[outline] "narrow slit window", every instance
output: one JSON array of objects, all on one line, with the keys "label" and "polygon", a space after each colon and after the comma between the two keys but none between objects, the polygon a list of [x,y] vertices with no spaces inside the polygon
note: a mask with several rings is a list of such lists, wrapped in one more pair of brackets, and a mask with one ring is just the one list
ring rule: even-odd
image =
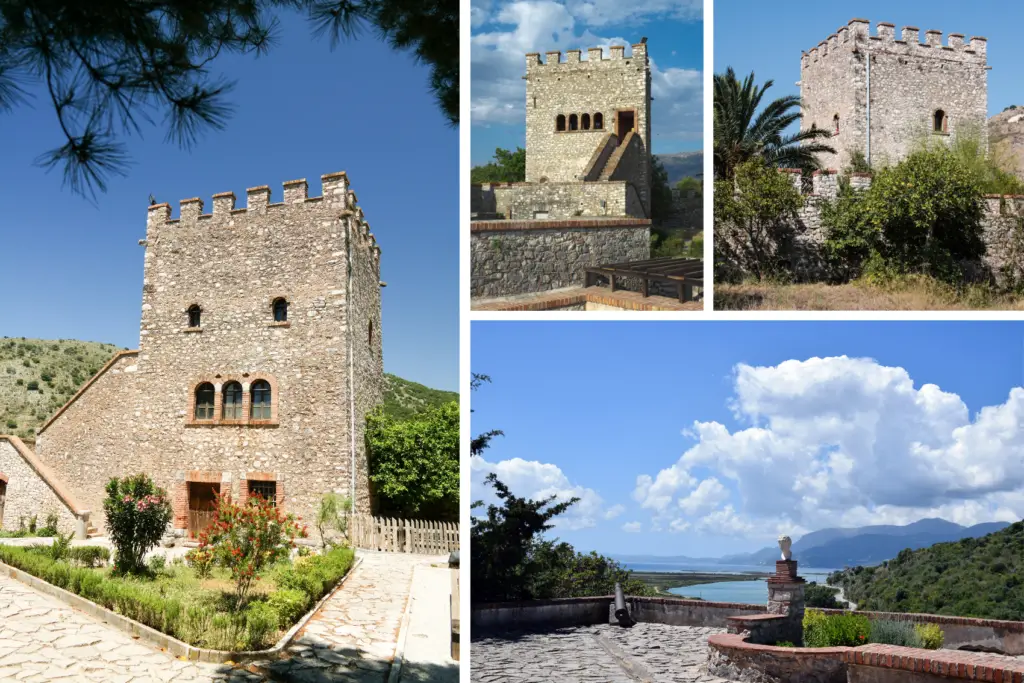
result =
[{"label": "narrow slit window", "polygon": [[556,118],[556,132],[562,132],[566,130],[566,117],[560,113]]},{"label": "narrow slit window", "polygon": [[224,386],[223,393],[223,405],[222,414],[224,419],[241,419],[243,416],[242,407],[243,393],[241,385],[237,382],[229,382]]},{"label": "narrow slit window", "polygon": [[275,322],[287,322],[288,308],[288,302],[283,298],[278,298],[273,303],[273,314]]},{"label": "narrow slit window", "polygon": [[569,130],[574,131],[578,130],[578,118],[576,114],[571,114],[569,117]]},{"label": "narrow slit window", "polygon": [[251,391],[251,400],[250,415],[252,419],[258,419],[267,420],[271,419],[271,386],[266,380],[258,380],[252,384]]},{"label": "narrow slit window", "polygon": [[195,304],[187,310],[188,323],[188,327],[193,328],[197,328],[201,326],[201,309],[199,305]]},{"label": "narrow slit window", "polygon": [[833,135],[838,136],[840,132],[840,118],[838,114],[835,114],[833,120]]},{"label": "narrow slit window", "polygon": [[215,390],[213,384],[209,383],[202,383],[196,388],[195,395],[194,419],[199,420],[212,420],[214,417],[214,404]]}]

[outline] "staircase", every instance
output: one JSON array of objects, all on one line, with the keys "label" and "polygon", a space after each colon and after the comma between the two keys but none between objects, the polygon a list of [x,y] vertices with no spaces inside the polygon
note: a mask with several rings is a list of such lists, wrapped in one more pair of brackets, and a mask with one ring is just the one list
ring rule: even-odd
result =
[{"label": "staircase", "polygon": [[616,148],[608,159],[599,176],[599,180],[605,181],[610,180],[612,175],[616,169],[623,155],[627,149],[632,138],[636,133],[631,131]]}]

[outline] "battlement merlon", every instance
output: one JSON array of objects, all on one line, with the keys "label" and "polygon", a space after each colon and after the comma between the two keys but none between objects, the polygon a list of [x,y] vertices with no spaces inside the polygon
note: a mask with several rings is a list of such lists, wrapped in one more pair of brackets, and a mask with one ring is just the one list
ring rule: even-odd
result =
[{"label": "battlement merlon", "polygon": [[853,52],[863,45],[871,51],[896,53],[909,56],[952,60],[967,63],[985,64],[987,57],[987,38],[973,35],[967,43],[964,34],[953,33],[948,36],[948,42],[944,45],[942,40],[943,34],[938,30],[925,31],[925,43],[920,42],[920,28],[908,26],[902,27],[900,39],[896,37],[895,25],[888,22],[877,23],[876,35],[872,36],[870,32],[870,21],[857,18],[850,20],[847,26],[841,27],[833,34],[813,48],[803,53],[801,61],[802,68],[807,68],[832,53],[844,48]]},{"label": "battlement merlon", "polygon": [[603,47],[594,47],[586,49],[588,59],[582,60],[582,49],[567,50],[564,62],[561,51],[549,51],[544,54],[545,59],[541,60],[541,54],[536,52],[526,54],[527,71],[535,67],[546,67],[558,65],[580,65],[592,62],[605,62],[632,59],[647,59],[647,43],[641,42],[632,45],[631,55],[626,58],[624,45],[613,45],[609,47],[609,56],[605,57]]}]

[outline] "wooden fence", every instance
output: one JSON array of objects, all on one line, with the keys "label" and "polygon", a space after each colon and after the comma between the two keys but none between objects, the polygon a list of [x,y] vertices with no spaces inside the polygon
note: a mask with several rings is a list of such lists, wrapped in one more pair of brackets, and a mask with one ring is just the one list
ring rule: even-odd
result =
[{"label": "wooden fence", "polygon": [[443,555],[459,549],[459,524],[451,523],[376,517],[365,515],[350,515],[348,519],[348,536],[352,547],[391,552],[400,552],[437,555]]}]

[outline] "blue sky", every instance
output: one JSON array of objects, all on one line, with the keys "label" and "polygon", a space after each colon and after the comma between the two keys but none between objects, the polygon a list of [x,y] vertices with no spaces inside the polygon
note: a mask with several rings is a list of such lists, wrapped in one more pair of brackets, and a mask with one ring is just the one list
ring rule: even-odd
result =
[{"label": "blue sky", "polygon": [[382,250],[384,370],[433,387],[455,390],[458,380],[458,131],[447,125],[427,89],[428,70],[378,41],[372,34],[331,51],[327,40],[315,39],[302,16],[285,16],[278,46],[263,58],[230,55],[215,62],[213,71],[238,82],[230,98],[236,109],[225,130],[208,130],[191,153],[164,141],[164,128],[144,129],[144,138],[128,139],[133,165],[127,178],[115,178],[94,204],[62,188],[60,170],[48,173],[32,164],[36,156],[62,143],[53,113],[38,96],[33,105],[0,116],[0,255],[0,290],[8,301],[0,335],[103,341],[134,349],[138,343],[143,257],[138,240],[144,237],[149,193],[171,204],[176,217],[179,199],[200,196],[209,208],[214,193],[233,190],[244,207],[246,186],[270,185],[273,201],[281,201],[283,181],[306,177],[311,197],[321,194],[320,175],[345,170]]},{"label": "blue sky", "polygon": [[1024,104],[1024,96],[1019,87],[1023,73],[1019,52],[1019,28],[1024,21],[1024,4],[988,0],[969,2],[946,0],[905,0],[898,3],[878,0],[862,0],[853,5],[841,3],[817,3],[810,9],[795,5],[783,12],[777,4],[751,0],[717,0],[715,4],[714,49],[714,71],[719,74],[731,65],[741,78],[753,71],[759,84],[771,79],[776,83],[768,92],[769,100],[787,94],[799,94],[800,64],[801,51],[809,50],[854,18],[868,19],[874,36],[878,22],[894,23],[898,36],[903,26],[915,26],[921,29],[922,41],[926,30],[942,30],[944,45],[950,33],[987,37],[988,41],[988,64],[992,67],[988,79],[988,104],[990,117],[1012,104]]},{"label": "blue sky", "polygon": [[702,0],[639,0],[628,3],[611,0],[472,0],[472,98],[471,159],[474,166],[489,162],[496,147],[508,149],[525,146],[525,53],[554,50],[585,49],[598,46],[631,45],[646,36],[652,67],[652,146],[655,154],[701,150],[703,130],[702,97],[703,41]]},{"label": "blue sky", "polygon": [[964,524],[1024,518],[1024,389],[1024,357],[1024,323],[1016,322],[662,322],[472,323],[472,369],[494,379],[473,394],[472,433],[496,428],[506,432],[473,466],[472,499],[487,498],[481,479],[493,470],[519,495],[540,498],[551,494],[583,498],[553,533],[582,549],[617,554],[714,556],[762,548],[782,532],[796,536],[823,527],[908,522],[934,515]]}]

